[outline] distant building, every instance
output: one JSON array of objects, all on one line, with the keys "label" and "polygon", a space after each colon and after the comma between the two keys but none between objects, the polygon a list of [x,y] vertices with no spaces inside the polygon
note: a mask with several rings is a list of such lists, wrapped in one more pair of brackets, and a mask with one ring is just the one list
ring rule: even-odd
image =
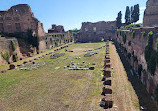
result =
[{"label": "distant building", "polygon": [[106,39],[104,40],[112,38],[113,35],[114,37],[115,28],[116,30],[116,21],[111,21],[107,22],[103,21],[101,21],[99,22],[94,23],[88,22],[83,22],[82,25],[80,32],[78,35],[78,36],[75,41],[78,42],[98,42],[102,40],[102,39]]},{"label": "distant building", "polygon": [[65,31],[64,32],[64,27],[61,25],[55,26],[57,25],[53,24],[51,29],[48,29],[48,33],[64,33]]}]

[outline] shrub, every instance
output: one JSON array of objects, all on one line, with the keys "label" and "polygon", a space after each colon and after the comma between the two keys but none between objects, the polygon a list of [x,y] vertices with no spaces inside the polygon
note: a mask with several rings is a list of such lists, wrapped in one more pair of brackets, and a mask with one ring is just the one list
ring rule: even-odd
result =
[{"label": "shrub", "polygon": [[141,78],[142,66],[140,63],[138,66],[138,73]]},{"label": "shrub", "polygon": [[8,62],[9,62],[10,54],[9,52],[3,52],[5,53],[1,53],[2,57]]},{"label": "shrub", "polygon": [[133,31],[132,33],[132,37],[134,40],[135,36],[135,31]]},{"label": "shrub", "polygon": [[150,47],[152,47],[153,43],[153,32],[151,30],[148,34],[147,45]]},{"label": "shrub", "polygon": [[142,32],[142,37],[146,37],[146,33],[144,32]]},{"label": "shrub", "polygon": [[128,44],[128,46],[131,46],[131,41],[129,41]]},{"label": "shrub", "polygon": [[50,42],[53,43],[52,37],[51,39],[50,37]]},{"label": "shrub", "polygon": [[156,68],[156,51],[153,50],[151,54],[151,56],[147,64],[148,71],[152,74],[150,75],[154,75]]},{"label": "shrub", "polygon": [[15,51],[16,50],[16,46],[14,41],[12,40],[10,44],[10,47],[12,51]]}]

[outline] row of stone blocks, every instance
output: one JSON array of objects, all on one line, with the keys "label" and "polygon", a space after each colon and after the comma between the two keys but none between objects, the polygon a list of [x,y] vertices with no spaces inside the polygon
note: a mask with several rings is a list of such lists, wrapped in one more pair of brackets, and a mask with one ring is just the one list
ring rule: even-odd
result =
[{"label": "row of stone blocks", "polygon": [[[73,44],[67,44],[69,45],[61,46],[61,47],[54,50],[55,53],[56,52],[67,47],[70,47],[68,46]],[[48,52],[50,53],[46,53],[46,54],[36,58],[33,60],[37,60],[44,57],[53,53],[53,52]],[[16,66],[13,64],[10,64],[9,67],[8,71],[9,70],[15,69]],[[34,64],[36,63],[32,60],[28,60],[30,61],[24,61],[23,64],[28,64],[26,63],[32,62]],[[3,73],[7,72],[7,70],[2,70],[1,73]],[[18,65],[17,66],[18,67],[22,65],[20,64]]]},{"label": "row of stone blocks", "polygon": [[101,95],[105,96],[101,99],[100,104],[100,106],[104,108],[105,109],[109,109],[113,107],[112,95],[112,91],[111,84],[112,86],[111,75],[111,68],[110,59],[109,46],[109,42],[107,42],[106,45],[106,51],[104,64],[103,77],[102,79],[104,87],[102,89],[102,93]]}]

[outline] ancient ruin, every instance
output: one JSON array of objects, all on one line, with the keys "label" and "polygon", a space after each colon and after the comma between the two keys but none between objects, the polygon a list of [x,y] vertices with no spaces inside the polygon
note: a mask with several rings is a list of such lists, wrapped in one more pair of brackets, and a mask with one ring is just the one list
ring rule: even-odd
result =
[{"label": "ancient ruin", "polygon": [[[13,6],[10,9],[2,11],[0,11],[0,32],[3,33],[8,33],[23,32],[27,32],[28,29],[31,29],[33,33],[33,37],[34,36],[38,37],[38,41],[39,45],[38,44],[39,52],[40,52],[46,49],[45,38],[45,33],[43,28],[43,24],[41,23],[40,22],[36,17],[35,19],[33,12],[31,10],[30,6],[26,4],[21,4]],[[23,37],[28,37],[24,35]]]},{"label": "ancient ruin", "polygon": [[116,22],[115,21],[111,21],[105,22],[106,21],[101,21],[99,22],[94,23],[88,22],[83,22],[82,25],[80,32],[77,38],[76,37],[76,42],[98,42],[102,40],[102,39],[106,40],[112,38],[114,35],[116,26]]},{"label": "ancient ruin", "polygon": [[148,0],[146,5],[146,9],[144,13],[143,27],[151,27],[158,26],[158,9],[157,11],[158,5],[158,1],[156,0]]},{"label": "ancient ruin", "polygon": [[66,43],[72,42],[73,40],[73,35],[72,30],[69,30],[65,32],[64,27],[61,25],[55,26],[57,25],[53,24],[51,29],[48,29],[48,33],[46,35],[46,43],[47,49],[51,49],[53,47],[65,44]]}]

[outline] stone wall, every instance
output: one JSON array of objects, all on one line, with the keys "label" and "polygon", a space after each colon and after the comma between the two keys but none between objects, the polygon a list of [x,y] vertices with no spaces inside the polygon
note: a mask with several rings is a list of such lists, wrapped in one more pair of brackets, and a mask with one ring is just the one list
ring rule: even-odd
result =
[{"label": "stone wall", "polygon": [[158,1],[156,0],[148,0],[146,4],[146,9],[144,13],[143,27],[149,27],[158,26],[158,9],[157,11],[158,7]]},{"label": "stone wall", "polygon": [[[27,32],[28,29],[32,29],[33,33],[33,35],[38,37],[39,45],[39,52],[40,52],[46,49],[46,45],[44,41],[45,36],[45,32],[44,31],[43,26],[38,19],[34,17],[34,15],[31,10],[30,6],[26,4],[18,4],[20,5],[16,5],[7,10],[4,11],[0,11],[0,32],[8,33],[23,32]],[[24,35],[23,37],[25,37]]]},{"label": "stone wall", "polygon": [[58,25],[58,26],[55,24],[53,24],[51,29],[48,29],[48,33],[61,33],[65,32],[64,27],[62,25]]},{"label": "stone wall", "polygon": [[[46,43],[47,49],[51,49],[53,47],[59,46],[73,41],[73,34],[71,30],[68,31],[63,33],[50,33],[46,34]],[[56,42],[57,38],[60,40],[57,44],[56,46],[55,44],[55,40]]]},{"label": "stone wall", "polygon": [[[118,32],[118,36],[117,38],[117,33],[114,38],[120,45],[121,43],[121,47],[125,47],[123,48],[122,49],[122,50],[127,58],[129,62],[133,67],[136,72],[138,71],[138,65],[141,64],[143,68],[143,70],[141,74],[141,79],[142,83],[146,86],[147,90],[149,93],[153,93],[158,84],[158,67],[156,68],[155,75],[153,76],[149,73],[147,69],[147,65],[144,54],[146,45],[147,45],[147,35],[150,29],[156,30],[153,28],[149,28],[149,29],[145,28],[142,28],[138,29],[132,29],[135,31],[135,35],[133,39],[132,36],[132,35],[131,31],[127,30],[125,31],[121,31],[126,34],[126,42],[124,45],[122,38]],[[131,57],[130,61],[127,56],[128,53],[131,53],[131,55],[134,50],[134,56],[136,56],[138,60],[138,63],[133,61],[135,60]],[[153,49],[157,50],[156,49],[156,40],[158,35],[156,34],[154,34],[153,39]],[[146,32],[146,36],[144,38],[142,35],[143,32]],[[127,52],[127,53],[124,52],[124,48],[126,48]],[[130,40],[131,44],[129,47],[128,43]]]},{"label": "stone wall", "polygon": [[107,22],[103,21],[101,21],[99,22],[94,23],[88,22],[83,22],[82,25],[79,35],[77,38],[76,42],[98,42],[102,40],[103,39],[108,39],[112,37],[113,35],[114,37],[114,34],[116,26],[116,22],[114,21]]},{"label": "stone wall", "polygon": [[[20,50],[18,42],[16,38],[10,38],[0,37],[0,66],[3,65],[9,64],[6,62],[6,59],[5,61],[1,55],[1,53],[8,52],[9,52],[11,56],[10,57],[10,62],[13,62],[13,55],[16,54],[17,54],[18,58],[18,59],[23,58],[22,53],[21,55]],[[17,49],[13,52],[10,47],[11,41],[14,41],[16,48]]]}]

